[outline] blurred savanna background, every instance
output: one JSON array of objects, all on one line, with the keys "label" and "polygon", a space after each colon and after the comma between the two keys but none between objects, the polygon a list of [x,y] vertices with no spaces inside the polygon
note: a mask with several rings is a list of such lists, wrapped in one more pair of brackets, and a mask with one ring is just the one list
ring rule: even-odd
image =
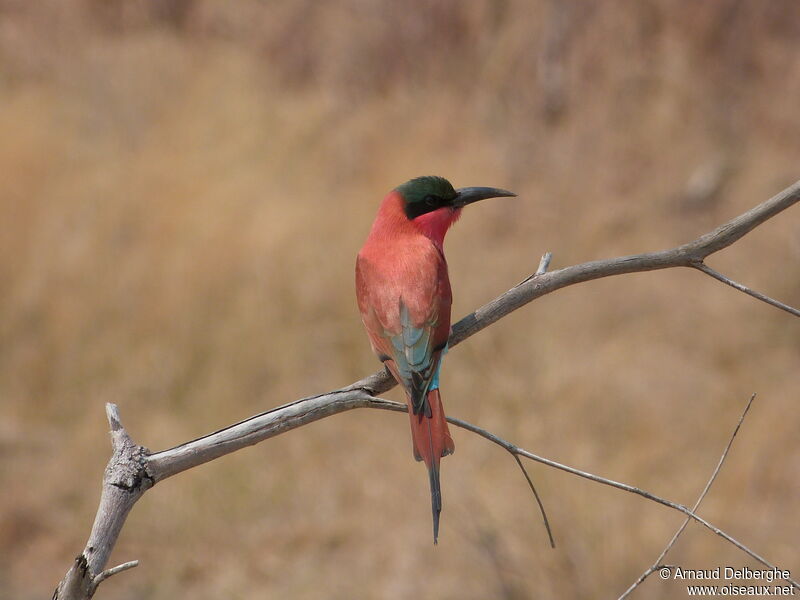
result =
[{"label": "blurred savanna background", "polygon": [[[353,262],[384,193],[411,176],[444,174],[456,184],[512,188],[520,197],[484,202],[467,210],[446,244],[457,319],[533,273],[543,252],[554,252],[553,267],[680,245],[772,196],[800,177],[800,5],[795,0],[688,2],[456,0],[286,2],[183,0],[1,0],[0,22],[0,598],[47,598],[88,537],[110,448],[103,405],[115,401],[135,441],[161,450],[285,402],[346,385],[378,368],[360,323],[353,292]],[[457,453],[443,462],[444,509],[439,546],[431,544],[429,491],[424,468],[412,461],[407,419],[401,414],[361,410],[332,417],[167,480],[149,492],[132,511],[111,561],[141,560],[139,568],[104,582],[97,596],[110,599],[237,598],[615,598],[653,561],[682,520],[679,514],[639,498],[534,464],[529,467],[551,519],[558,547],[551,549],[527,485],[508,454],[469,433],[454,431]],[[450,352],[442,375],[446,410],[539,454],[691,504],[702,489],[752,392],[757,399],[700,514],[770,560],[800,576],[800,410],[800,326],[796,319],[691,270],[671,270],[612,278],[564,289],[519,310]],[[729,276],[794,306],[800,305],[800,212],[794,207],[708,261]],[[691,525],[667,560],[687,568],[756,565],[722,539]],[[650,578],[637,593],[638,598],[684,598],[683,584]]]}]

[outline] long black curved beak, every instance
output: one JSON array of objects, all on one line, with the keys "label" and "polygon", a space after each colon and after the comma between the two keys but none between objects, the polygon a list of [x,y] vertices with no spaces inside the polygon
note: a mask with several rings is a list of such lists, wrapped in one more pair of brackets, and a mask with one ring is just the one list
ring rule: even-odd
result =
[{"label": "long black curved beak", "polygon": [[513,197],[518,194],[502,189],[489,187],[468,187],[457,189],[457,197],[453,200],[452,205],[456,209],[478,201],[491,198],[502,197]]}]

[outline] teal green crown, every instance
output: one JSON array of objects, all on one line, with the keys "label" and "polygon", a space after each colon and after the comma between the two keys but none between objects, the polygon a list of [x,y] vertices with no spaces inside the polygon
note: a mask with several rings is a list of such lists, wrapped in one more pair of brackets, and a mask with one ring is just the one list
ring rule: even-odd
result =
[{"label": "teal green crown", "polygon": [[439,176],[422,176],[410,180],[395,188],[401,195],[407,204],[412,204],[422,202],[432,198],[447,202],[456,198],[458,194],[448,180]]}]

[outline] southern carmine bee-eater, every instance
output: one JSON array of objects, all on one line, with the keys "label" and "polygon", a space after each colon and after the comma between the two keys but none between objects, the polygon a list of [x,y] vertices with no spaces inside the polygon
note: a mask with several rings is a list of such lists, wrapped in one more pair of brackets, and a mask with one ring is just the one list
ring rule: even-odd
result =
[{"label": "southern carmine bee-eater", "polygon": [[413,452],[417,461],[423,460],[428,470],[432,502],[434,544],[438,540],[439,517],[442,505],[439,474],[440,458],[454,452],[454,446],[444,414],[439,391],[439,371],[450,334],[451,290],[443,245],[446,232],[459,217],[464,206],[487,198],[516,196],[511,192],[497,188],[475,187],[455,189],[444,177],[422,176],[411,180],[395,188],[384,198],[367,239],[357,258],[356,271],[356,292],[360,313],[374,352],[405,390],[411,424]]}]

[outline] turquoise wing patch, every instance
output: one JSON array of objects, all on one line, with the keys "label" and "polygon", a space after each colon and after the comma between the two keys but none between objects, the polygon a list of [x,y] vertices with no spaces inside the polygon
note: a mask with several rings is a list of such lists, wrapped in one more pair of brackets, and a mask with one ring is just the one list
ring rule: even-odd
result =
[{"label": "turquoise wing patch", "polygon": [[439,361],[434,358],[435,350],[432,346],[432,336],[435,326],[434,319],[420,326],[413,326],[407,307],[400,301],[400,319],[402,330],[398,334],[386,336],[390,339],[394,352],[393,360],[404,385],[411,393],[413,414],[419,414],[424,408],[427,414],[429,410],[424,403],[429,389],[436,389],[438,382]]}]

